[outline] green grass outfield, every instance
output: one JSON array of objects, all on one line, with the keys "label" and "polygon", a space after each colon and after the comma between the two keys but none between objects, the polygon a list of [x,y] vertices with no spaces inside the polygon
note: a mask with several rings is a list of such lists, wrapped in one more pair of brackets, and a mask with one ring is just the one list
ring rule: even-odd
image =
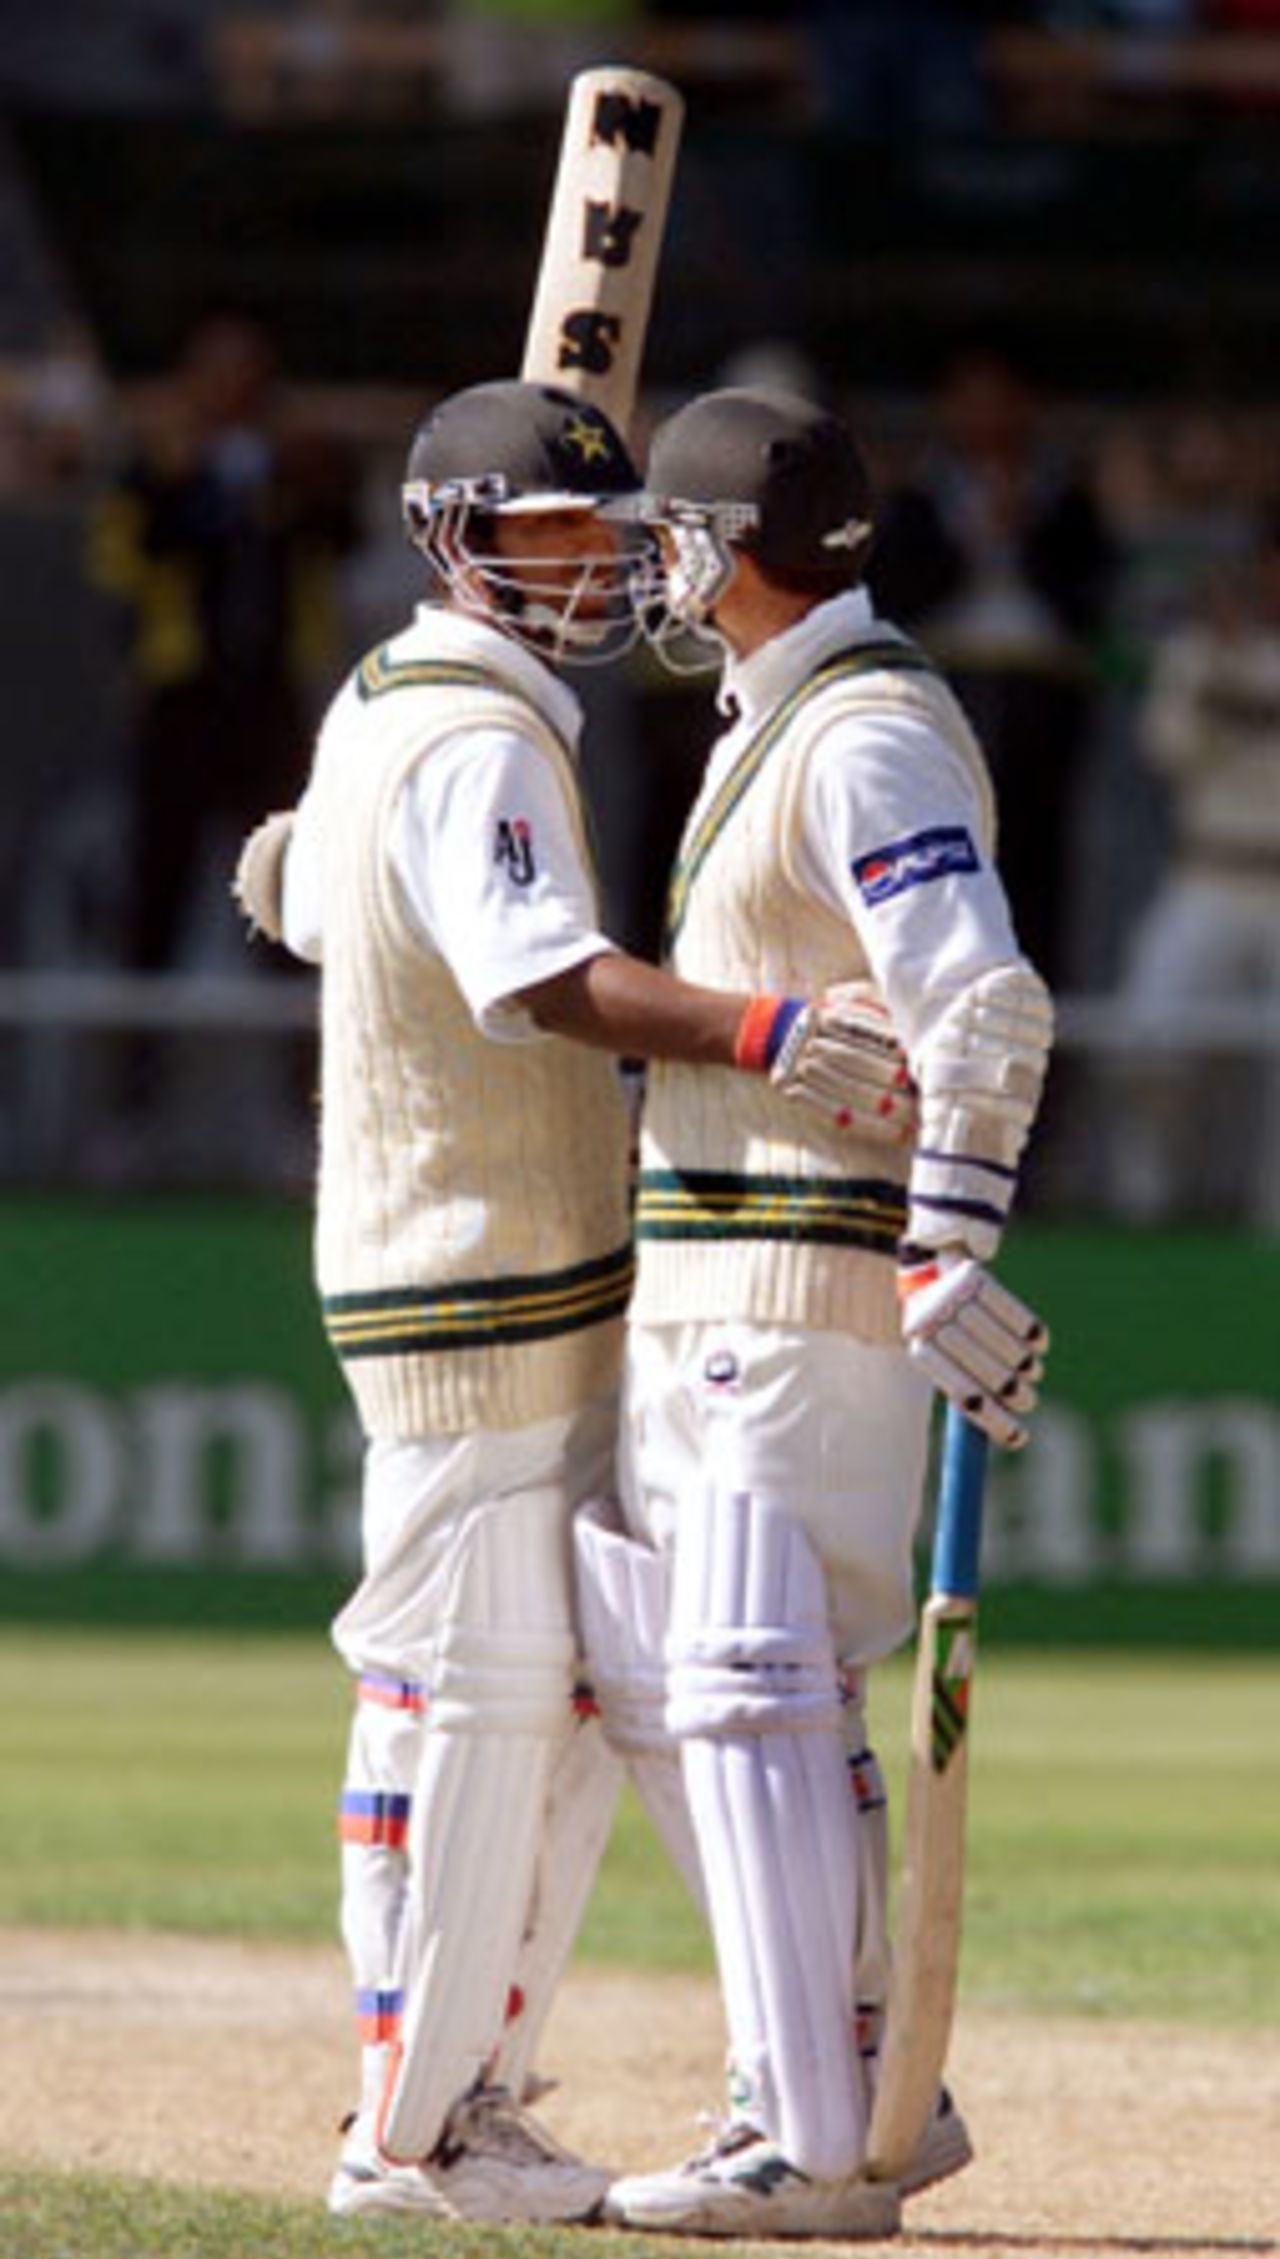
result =
[{"label": "green grass outfield", "polygon": [[689,2239],[612,2233],[606,2245],[599,2230],[517,2226],[426,2225],[419,2219],[330,2220],[312,2205],[229,2192],[189,2191],[109,2177],[15,2175],[0,2169],[0,2259],[424,2259],[424,2254],[445,2251],[451,2259],[593,2259],[607,2251],[633,2259],[689,2259]]},{"label": "green grass outfield", "polygon": [[[975,1693],[964,1992],[975,2005],[1280,2025],[1280,1667],[1259,1660],[994,1650],[981,1660]],[[0,1806],[5,1816],[0,1922],[117,1927],[297,1940],[334,1938],[334,1816],[349,1710],[348,1681],[323,1639],[5,1630],[0,1636]],[[584,1958],[671,1969],[711,1967],[701,1926],[634,1806],[624,1805],[581,1945]],[[902,1777],[910,1666],[902,1657],[878,1675],[872,1725],[893,1789]]]},{"label": "green grass outfield", "polygon": [[[1280,1668],[1256,1658],[996,1650],[983,1659],[975,1689],[970,1852],[962,1995],[969,2006],[1232,2025],[1280,2025]],[[0,1806],[5,1816],[0,1921],[333,1941],[336,1888],[333,1818],[349,1707],[348,1683],[323,1639],[6,1630],[0,1633]],[[0,2259],[241,2259],[422,2250],[422,2230],[330,2224],[318,2235],[314,2206],[0,2174]],[[594,1962],[707,1971],[712,1964],[699,1924],[629,1801],[620,1816],[579,1951]],[[893,1790],[901,1782],[910,1670],[903,1658],[880,1674],[872,1721]],[[496,2259],[584,2250],[581,2236],[518,2230],[483,2237]],[[450,2249],[482,2248],[473,2231],[449,2231]]]}]

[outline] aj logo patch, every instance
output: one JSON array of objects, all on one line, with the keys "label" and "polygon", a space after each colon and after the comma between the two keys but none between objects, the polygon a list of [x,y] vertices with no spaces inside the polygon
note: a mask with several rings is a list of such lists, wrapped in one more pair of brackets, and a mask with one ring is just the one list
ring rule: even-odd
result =
[{"label": "aj logo patch", "polygon": [[972,837],[965,825],[932,827],[887,844],[853,861],[852,874],[866,905],[871,908],[911,888],[956,873],[975,873],[980,865]]},{"label": "aj logo patch", "polygon": [[499,819],[496,830],[493,860],[498,865],[505,868],[512,883],[519,887],[529,886],[536,875],[531,828],[526,819]]}]

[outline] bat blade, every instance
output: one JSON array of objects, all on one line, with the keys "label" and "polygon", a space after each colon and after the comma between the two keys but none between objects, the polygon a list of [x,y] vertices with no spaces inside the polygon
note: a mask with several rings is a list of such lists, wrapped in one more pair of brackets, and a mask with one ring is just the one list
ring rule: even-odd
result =
[{"label": "bat blade", "polygon": [[937,2099],[954,2018],[963,1912],[967,1823],[969,1699],[976,1658],[979,1559],[986,1440],[953,1406],[948,1409],[929,1598],[922,1613],[915,1669],[902,1881],[886,2027],[865,2165],[871,2179],[899,2178],[918,2147]]},{"label": "bat blade", "polygon": [[623,66],[603,66],[579,73],[572,81],[545,239],[521,368],[524,380],[558,383],[602,409],[625,436],[632,418],[684,111],[679,90],[652,74]]}]

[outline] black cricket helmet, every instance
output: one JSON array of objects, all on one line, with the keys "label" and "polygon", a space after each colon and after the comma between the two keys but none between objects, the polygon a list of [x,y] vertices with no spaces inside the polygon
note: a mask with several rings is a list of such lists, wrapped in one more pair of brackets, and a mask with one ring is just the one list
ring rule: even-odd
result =
[{"label": "black cricket helmet", "polygon": [[541,574],[495,549],[494,520],[578,509],[607,517],[623,497],[634,498],[641,480],[623,441],[603,411],[558,386],[512,380],[480,384],[447,398],[421,425],[411,446],[401,497],[408,538],[428,560],[459,608],[479,612],[538,651],[557,660],[612,657],[635,632],[629,593],[631,561],[619,534],[603,537],[598,558],[540,559]]},{"label": "black cricket helmet", "polygon": [[733,550],[741,547],[770,571],[851,579],[870,538],[870,481],[852,432],[839,417],[797,395],[766,388],[732,388],[705,394],[679,410],[656,430],[649,452],[645,489],[637,507],[643,522],[669,531],[675,555],[665,574],[667,608],[681,625],[694,628],[707,619],[733,572]]}]

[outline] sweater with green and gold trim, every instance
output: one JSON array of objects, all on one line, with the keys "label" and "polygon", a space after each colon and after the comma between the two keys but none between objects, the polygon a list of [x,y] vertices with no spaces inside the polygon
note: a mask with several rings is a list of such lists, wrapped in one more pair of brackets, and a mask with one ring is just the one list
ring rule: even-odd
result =
[{"label": "sweater with green and gold trim", "polygon": [[[636,1218],[638,1270],[631,1315],[640,1324],[737,1317],[759,1323],[841,1330],[876,1344],[901,1341],[892,1262],[905,1219],[906,1155],[859,1140],[777,1093],[766,1078],[668,1063],[652,1067],[646,1100]],[[687,825],[670,888],[666,952],[673,971],[692,982],[752,992],[816,995],[831,984],[870,977],[857,929],[803,886],[795,875],[807,764],[820,731],[867,714],[909,712],[946,738],[979,777],[981,758],[955,701],[921,652],[898,639],[833,651],[763,720],[726,775],[700,795]]]},{"label": "sweater with green and gold trim", "polygon": [[527,694],[483,670],[390,651],[368,659],[335,703],[321,739],[311,785],[324,875],[321,1150],[315,1260],[327,1328],[370,1436],[402,1438],[518,1425],[573,1409],[615,1383],[632,1268],[627,1207],[625,1110],[610,1060],[557,1038],[502,1044],[482,1036],[449,969],[412,930],[387,852],[395,800],[411,769],[446,737],[469,727],[510,729],[539,747],[556,769],[588,857],[571,754]]}]

